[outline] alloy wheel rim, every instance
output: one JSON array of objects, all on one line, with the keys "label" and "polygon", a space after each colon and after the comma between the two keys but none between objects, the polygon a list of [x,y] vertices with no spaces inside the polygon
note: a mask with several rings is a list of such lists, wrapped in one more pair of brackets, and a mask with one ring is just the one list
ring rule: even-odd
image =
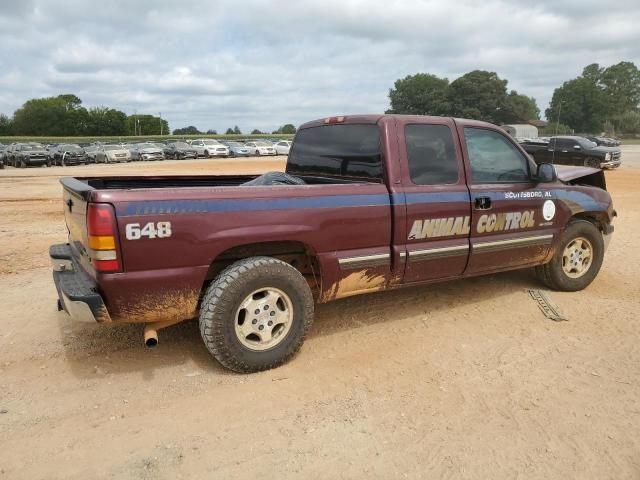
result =
[{"label": "alloy wheel rim", "polygon": [[241,344],[248,349],[255,351],[263,351],[274,347],[282,342],[291,328],[293,321],[293,305],[288,295],[278,288],[266,287],[254,291],[243,300],[237,310],[234,320],[234,327],[236,335]]},{"label": "alloy wheel rim", "polygon": [[570,241],[565,248],[562,257],[562,267],[564,272],[568,277],[576,279],[581,277],[586,274],[589,270],[593,260],[593,248],[590,241],[583,237],[579,237]]}]

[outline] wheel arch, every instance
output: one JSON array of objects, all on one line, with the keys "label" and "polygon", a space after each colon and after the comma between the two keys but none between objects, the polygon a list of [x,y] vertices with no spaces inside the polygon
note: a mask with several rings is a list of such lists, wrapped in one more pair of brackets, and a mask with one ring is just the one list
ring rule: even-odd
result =
[{"label": "wheel arch", "polygon": [[239,260],[256,256],[264,256],[277,258],[289,264],[298,270],[305,277],[315,297],[321,291],[322,279],[321,266],[317,252],[307,243],[297,240],[279,240],[275,241],[249,242],[231,247],[217,254],[211,262],[202,289],[204,293],[210,282],[216,278],[225,268]]}]

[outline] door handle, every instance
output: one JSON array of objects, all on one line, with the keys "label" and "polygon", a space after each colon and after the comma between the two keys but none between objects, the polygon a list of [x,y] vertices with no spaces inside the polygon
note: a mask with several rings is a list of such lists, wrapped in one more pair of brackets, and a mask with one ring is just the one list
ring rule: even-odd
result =
[{"label": "door handle", "polygon": [[568,153],[568,151],[566,150],[562,150],[562,153]]},{"label": "door handle", "polygon": [[489,209],[491,206],[491,198],[489,197],[476,197],[475,200],[475,209],[482,210]]}]

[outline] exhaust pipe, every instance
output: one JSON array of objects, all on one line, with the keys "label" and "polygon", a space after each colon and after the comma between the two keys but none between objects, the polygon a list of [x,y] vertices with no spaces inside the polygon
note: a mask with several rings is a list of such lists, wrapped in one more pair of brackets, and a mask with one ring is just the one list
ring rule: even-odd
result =
[{"label": "exhaust pipe", "polygon": [[169,320],[171,321],[157,322],[145,324],[144,331],[144,342],[146,347],[151,348],[156,347],[158,343],[158,335],[157,331],[166,327],[173,325],[182,321],[183,320]]},{"label": "exhaust pipe", "polygon": [[150,325],[145,325],[144,332],[144,342],[146,347],[151,348],[155,347],[158,343],[158,339],[157,330]]}]

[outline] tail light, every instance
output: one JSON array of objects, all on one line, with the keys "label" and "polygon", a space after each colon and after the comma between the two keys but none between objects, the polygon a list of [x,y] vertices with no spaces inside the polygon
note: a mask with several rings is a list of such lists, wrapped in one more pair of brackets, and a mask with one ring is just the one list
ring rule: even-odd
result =
[{"label": "tail light", "polygon": [[116,245],[117,230],[115,214],[113,207],[109,204],[89,203],[87,211],[87,224],[89,253],[96,271],[103,272],[116,272],[121,270],[121,266]]}]

